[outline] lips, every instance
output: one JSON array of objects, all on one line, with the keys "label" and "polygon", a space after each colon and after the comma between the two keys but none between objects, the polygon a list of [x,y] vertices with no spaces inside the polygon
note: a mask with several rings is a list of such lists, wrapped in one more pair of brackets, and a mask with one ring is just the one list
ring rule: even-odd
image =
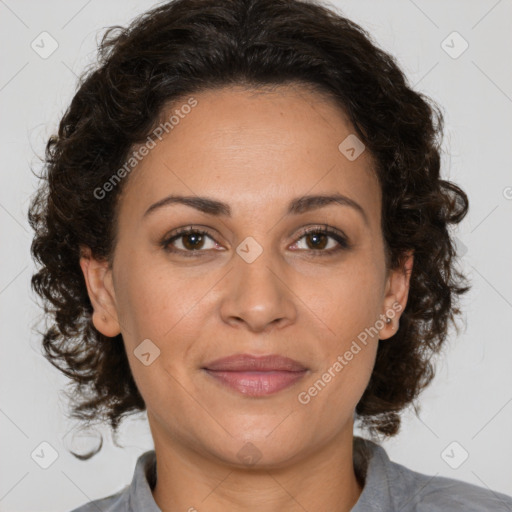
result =
[{"label": "lips", "polygon": [[233,371],[237,372],[266,371],[282,371],[295,372],[308,370],[300,363],[292,359],[276,354],[265,356],[254,356],[247,354],[236,354],[234,355],[216,360],[205,365],[205,369],[213,371]]},{"label": "lips", "polygon": [[256,356],[245,354],[237,354],[208,363],[203,369],[218,382],[246,396],[259,397],[272,394],[291,386],[304,377],[309,370],[303,365],[292,359],[280,355]]}]

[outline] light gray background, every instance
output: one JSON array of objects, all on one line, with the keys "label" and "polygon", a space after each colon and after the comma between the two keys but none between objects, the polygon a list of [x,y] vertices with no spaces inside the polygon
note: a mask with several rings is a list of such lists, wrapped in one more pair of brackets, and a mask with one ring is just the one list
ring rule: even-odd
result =
[{"label": "light gray background", "polygon": [[[381,46],[396,56],[414,86],[441,104],[447,117],[443,160],[445,176],[461,185],[470,197],[470,212],[457,232],[462,266],[472,280],[473,290],[464,299],[464,332],[457,338],[453,330],[433,385],[424,392],[419,417],[407,411],[400,435],[383,443],[392,459],[416,471],[455,478],[512,495],[512,340],[510,322],[512,314],[511,231],[512,209],[512,60],[510,56],[512,33],[512,4],[511,0],[389,1],[340,0],[332,4],[367,29]],[[61,393],[67,381],[41,356],[39,335],[31,329],[42,316],[30,290],[30,278],[34,268],[29,252],[32,233],[26,220],[27,203],[37,183],[29,168],[40,169],[38,158],[74,93],[77,75],[95,58],[96,37],[104,26],[125,23],[156,3],[149,0],[92,0],[28,1],[0,0],[1,65],[0,69],[1,157],[0,224],[1,228],[0,315],[2,334],[0,428],[0,511],[68,511],[82,503],[114,493],[130,481],[137,456],[153,446],[145,416],[125,421],[120,440],[126,448],[115,448],[106,428],[104,449],[89,462],[80,462],[66,451],[68,432],[77,425],[65,418],[66,404]],[[41,469],[30,456],[43,440],[53,445],[59,457],[48,469]],[[49,32],[59,45],[52,55],[44,60],[30,46],[43,30]],[[452,469],[440,454],[454,440],[470,454],[458,469]],[[440,45],[455,30],[469,43],[469,48],[455,60]],[[460,41],[451,37],[444,43],[460,49]]]}]

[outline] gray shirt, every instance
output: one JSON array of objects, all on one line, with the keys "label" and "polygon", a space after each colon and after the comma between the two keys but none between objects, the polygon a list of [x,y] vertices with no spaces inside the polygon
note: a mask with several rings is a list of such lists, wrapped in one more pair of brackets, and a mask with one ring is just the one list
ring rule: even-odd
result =
[{"label": "gray shirt", "polygon": [[[354,466],[357,476],[364,481],[363,491],[351,512],[449,512],[457,511],[472,512],[512,512],[512,497],[481,487],[450,478],[428,475],[416,472],[390,460],[384,448],[372,441],[354,436]],[[152,493],[156,480],[156,464],[155,451],[151,450],[144,453],[138,458],[131,483],[115,494],[86,504],[71,512],[162,512],[153,499]]]}]

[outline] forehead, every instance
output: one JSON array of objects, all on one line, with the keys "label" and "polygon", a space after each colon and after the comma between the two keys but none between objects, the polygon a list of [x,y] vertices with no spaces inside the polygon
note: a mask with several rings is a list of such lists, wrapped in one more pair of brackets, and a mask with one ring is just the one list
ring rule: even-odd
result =
[{"label": "forehead", "polygon": [[287,206],[291,198],[304,195],[340,193],[349,196],[362,205],[370,217],[380,216],[380,189],[373,168],[373,161],[368,151],[364,151],[356,158],[347,158],[346,145],[353,145],[354,130],[345,113],[335,102],[303,86],[276,86],[272,91],[248,89],[238,86],[206,91],[186,97],[163,111],[161,118],[163,123],[172,118],[172,128],[168,129],[136,167],[125,184],[121,208],[128,203],[131,211],[142,215],[148,206],[170,194],[209,196],[230,204],[233,218],[257,206],[261,211],[278,213]]}]

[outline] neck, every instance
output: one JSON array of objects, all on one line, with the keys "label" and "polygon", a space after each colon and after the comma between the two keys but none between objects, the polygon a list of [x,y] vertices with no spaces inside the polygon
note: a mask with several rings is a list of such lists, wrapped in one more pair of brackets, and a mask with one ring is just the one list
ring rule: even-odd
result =
[{"label": "neck", "polygon": [[358,500],[364,486],[356,477],[353,462],[353,431],[351,430],[307,455],[276,467],[263,468],[256,465],[249,468],[240,468],[208,457],[177,443],[159,443],[155,438],[155,449],[157,461],[157,480],[152,495],[162,512],[189,511],[225,512],[225,510],[273,512],[303,512],[307,510],[335,510],[339,512],[349,512]]}]

